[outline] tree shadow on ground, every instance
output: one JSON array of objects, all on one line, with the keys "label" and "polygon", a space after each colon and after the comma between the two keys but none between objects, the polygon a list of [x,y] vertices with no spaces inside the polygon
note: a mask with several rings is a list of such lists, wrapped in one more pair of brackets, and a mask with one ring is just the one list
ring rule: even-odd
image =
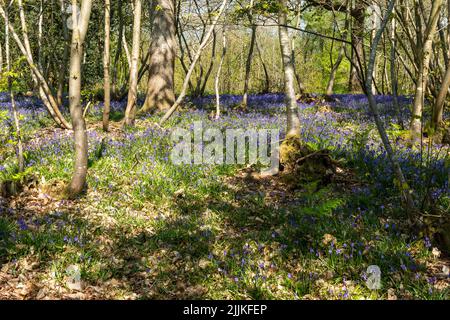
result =
[{"label": "tree shadow on ground", "polygon": [[[98,293],[88,297],[106,298],[112,292],[124,291],[133,293],[133,299],[196,299],[215,298],[272,299],[278,297],[272,288],[281,284],[300,297],[309,296],[317,286],[316,281],[323,278],[337,284],[342,279],[359,279],[366,267],[374,261],[393,276],[401,272],[400,265],[416,270],[424,270],[425,266],[404,255],[395,243],[402,241],[397,228],[377,232],[383,229],[378,213],[370,212],[369,204],[371,200],[362,185],[348,187],[336,181],[318,190],[314,183],[292,190],[279,179],[255,179],[245,172],[224,182],[218,181],[206,198],[193,192],[173,195],[173,215],[151,217],[154,221],[151,228],[123,226],[113,222],[106,224],[95,218],[95,213],[87,208],[80,210],[75,202],[63,203],[63,211],[46,208],[42,198],[29,208],[30,202],[18,206],[14,203],[15,210],[9,213],[15,199],[8,199],[2,203],[3,210],[0,222],[0,253],[17,259],[33,257],[38,252],[39,270],[46,273],[57,265],[62,276],[68,264],[81,264],[86,287],[99,288]],[[26,220],[26,228],[18,219],[17,212]],[[35,298],[37,292],[33,291],[28,297]],[[355,188],[361,188],[361,193],[355,192]],[[31,209],[41,205],[42,210]],[[32,227],[33,220],[39,222]]]}]

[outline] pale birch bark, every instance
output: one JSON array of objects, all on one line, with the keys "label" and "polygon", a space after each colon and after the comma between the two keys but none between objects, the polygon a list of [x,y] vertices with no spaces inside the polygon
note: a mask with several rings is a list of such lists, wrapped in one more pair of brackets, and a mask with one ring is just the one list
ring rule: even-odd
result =
[{"label": "pale birch bark", "polygon": [[[377,33],[377,31],[379,23],[379,18],[380,10],[379,6],[375,3],[373,3],[371,9],[372,7],[372,15],[371,19],[372,27],[371,41],[373,44],[373,41]],[[373,71],[372,78],[372,83],[371,90],[374,96],[375,95],[377,94],[377,90],[376,86],[377,76],[378,64],[379,60],[376,54],[375,58]]]},{"label": "pale birch bark", "polygon": [[[5,23],[20,50],[27,60],[28,65],[31,70],[33,80],[39,89],[40,96],[51,116],[59,126],[65,129],[70,129],[71,127],[60,112],[59,108],[51,90],[40,69],[35,65],[29,44],[26,29],[26,24],[24,19],[20,19],[25,28],[23,34],[24,38],[24,42],[21,40],[14,27],[10,22],[6,20],[6,13],[1,3],[0,5],[0,14],[6,23]],[[19,9],[21,7],[19,2]],[[21,16],[23,15],[23,11],[22,12]]]},{"label": "pale birch bark", "polygon": [[71,182],[68,188],[68,194],[71,198],[80,194],[84,189],[86,181],[88,161],[88,145],[86,128],[86,124],[83,115],[83,111],[81,103],[81,67],[83,55],[84,40],[88,29],[92,5],[92,0],[82,0],[79,18],[77,20],[77,0],[72,0],[72,15],[74,27],[72,31],[71,50],[70,56],[69,91],[70,111],[72,119],[72,124],[74,132],[75,157],[74,162],[74,171]]},{"label": "pale birch bark", "polygon": [[1,81],[3,70],[3,51],[1,43],[0,44],[0,79]]},{"label": "pale birch bark", "polygon": [[139,56],[140,42],[141,22],[141,18],[142,4],[141,0],[135,0],[134,16],[133,29],[133,40],[132,47],[131,64],[129,82],[129,86],[128,99],[127,106],[125,114],[125,125],[130,126],[134,125],[135,118],[136,112],[137,92],[138,78],[138,68]]},{"label": "pale birch bark", "polygon": [[40,3],[40,7],[38,23],[38,37],[37,41],[38,45],[38,50],[37,57],[38,63],[41,69],[42,69],[42,44],[43,28],[44,8],[44,0],[41,0]]},{"label": "pale birch bark", "polygon": [[410,215],[415,212],[415,206],[411,194],[412,193],[402,171],[399,163],[395,155],[382,121],[380,118],[376,102],[371,89],[373,81],[373,70],[374,68],[378,45],[383,33],[386,28],[389,18],[393,10],[396,0],[390,0],[386,13],[381,23],[381,25],[374,37],[370,54],[367,71],[367,76],[365,85],[369,103],[369,107],[372,113],[380,136],[396,176],[398,186],[401,192],[407,212]]},{"label": "pale birch bark", "polygon": [[104,97],[103,120],[103,129],[106,133],[109,129],[110,106],[111,102],[110,67],[110,29],[111,31],[110,24],[111,5],[110,0],[105,0],[104,21],[105,25],[104,54],[103,60],[104,74]]},{"label": "pale birch bark", "polygon": [[288,30],[286,26],[287,24],[287,0],[280,0],[280,7],[278,15],[278,22],[279,38],[284,70],[284,86],[287,114],[287,136],[296,136],[300,137],[301,132],[300,121],[298,115],[298,107],[295,95],[295,90],[294,86],[295,80],[295,76],[294,67],[292,59],[292,53],[290,40]]},{"label": "pale birch bark", "polygon": [[226,54],[227,50],[227,47],[226,30],[224,25],[222,32],[222,53],[215,79],[215,83],[216,103],[216,113],[215,118],[218,119],[220,118],[220,112],[221,114],[220,107],[220,92],[219,83],[222,69]]},{"label": "pale birch bark", "polygon": [[114,61],[112,67],[112,90],[114,97],[118,97],[118,86],[117,81],[118,83],[119,64],[121,56],[122,51],[122,47],[121,43],[123,36],[124,23],[123,22],[123,13],[122,8],[123,4],[123,0],[118,0],[118,12],[117,14],[119,22],[117,47],[115,56]]},{"label": "pale birch bark", "polygon": [[[297,82],[298,88],[298,92],[300,96],[303,96],[305,92],[305,88],[302,80],[301,79],[300,75],[297,71],[296,60],[295,50],[296,48],[296,44],[297,34],[299,33],[294,33],[291,40],[292,61],[294,68],[294,74]],[[300,28],[301,18],[301,8],[297,9],[296,21],[295,26],[297,29]]]},{"label": "pale birch bark", "polygon": [[248,98],[250,78],[252,62],[253,54],[255,45],[257,28],[254,24],[253,19],[253,10],[254,0],[250,0],[250,6],[249,11],[247,15],[248,21],[251,27],[251,39],[248,53],[247,57],[245,70],[244,87],[243,98],[241,103],[243,108],[247,108],[248,102]]},{"label": "pale birch bark", "polygon": [[263,93],[267,93],[270,92],[270,78],[266,64],[262,55],[259,45],[257,40],[255,44],[258,52],[258,53],[263,69],[265,77],[265,87],[263,91]]},{"label": "pale birch bark", "polygon": [[132,55],[131,55],[129,50],[127,41],[126,40],[125,34],[123,32],[122,37],[122,45],[124,49],[127,60],[128,66],[131,70],[132,60]]},{"label": "pale birch bark", "polygon": [[[14,126],[16,133],[15,137],[17,141],[16,142],[16,149],[18,164],[18,171],[23,173],[24,169],[24,160],[23,147],[20,127],[20,123],[16,106],[14,94],[12,86],[12,80],[10,75],[8,75],[8,89],[10,94],[11,104],[11,111],[13,118],[14,122]],[[5,27],[5,47],[6,63],[7,73],[11,73],[10,50],[9,32],[8,25],[9,21],[8,12],[6,12]]]},{"label": "pale birch bark", "polygon": [[351,29],[352,52],[351,57],[351,66],[349,84],[349,91],[355,93],[360,91],[364,82],[363,79],[363,71],[361,68],[365,65],[364,58],[364,47],[365,25],[365,9],[359,8],[355,5],[351,8],[353,13],[354,11]]},{"label": "pale birch bark", "polygon": [[[416,143],[420,140],[422,133],[422,116],[425,98],[425,94],[427,87],[429,75],[429,69],[432,51],[433,41],[437,31],[437,24],[441,7],[443,2],[442,0],[433,0],[432,6],[425,32],[425,41],[421,49],[419,70],[418,74],[412,113],[412,118],[410,126],[411,142]],[[420,6],[419,0],[415,0],[416,6]]]},{"label": "pale birch bark", "polygon": [[392,20],[392,28],[390,38],[391,43],[390,62],[391,80],[391,84],[393,100],[393,104],[395,113],[396,113],[397,121],[401,128],[404,129],[404,125],[403,121],[401,117],[401,112],[399,104],[398,95],[398,83],[396,65],[396,43],[397,45],[396,36],[396,21],[395,16]]},{"label": "pale birch bark", "polygon": [[62,58],[62,62],[60,68],[58,78],[57,97],[56,97],[58,105],[61,106],[63,105],[63,101],[64,89],[66,82],[66,74],[67,66],[66,64],[68,60],[70,47],[69,44],[70,39],[69,38],[69,34],[65,17],[65,10],[64,0],[60,0],[61,13],[64,44],[64,49]]}]

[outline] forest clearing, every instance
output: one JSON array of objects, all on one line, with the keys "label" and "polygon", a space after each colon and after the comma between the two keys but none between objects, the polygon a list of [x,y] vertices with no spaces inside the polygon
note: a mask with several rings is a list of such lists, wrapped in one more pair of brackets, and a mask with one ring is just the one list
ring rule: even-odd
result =
[{"label": "forest clearing", "polygon": [[449,124],[450,50],[449,1],[355,1],[186,0],[52,1],[0,1],[0,300],[108,299],[125,300],[449,300],[450,288],[450,128]]}]

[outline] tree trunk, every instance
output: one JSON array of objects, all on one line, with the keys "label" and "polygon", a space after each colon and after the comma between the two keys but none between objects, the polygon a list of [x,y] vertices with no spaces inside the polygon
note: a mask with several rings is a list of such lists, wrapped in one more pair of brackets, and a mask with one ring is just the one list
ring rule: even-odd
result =
[{"label": "tree trunk", "polygon": [[367,76],[365,85],[366,87],[366,92],[369,102],[369,106],[374,118],[377,128],[391,164],[394,170],[394,172],[398,181],[398,186],[401,192],[405,205],[408,214],[411,215],[415,210],[414,204],[409,187],[404,176],[401,168],[396,158],[387,134],[385,130],[383,122],[380,118],[376,102],[372,92],[373,74],[378,44],[385,29],[395,4],[395,0],[390,0],[390,2],[387,11],[373,40],[367,71]]},{"label": "tree trunk", "polygon": [[[210,63],[207,71],[204,77],[203,78],[203,83],[200,88],[199,95],[200,96],[204,96],[204,94],[206,90],[206,86],[207,84],[213,69],[216,55],[216,34],[217,33],[213,32],[212,49],[210,59]],[[201,80],[199,83],[201,84]]]},{"label": "tree trunk", "polygon": [[[294,74],[297,82],[298,88],[298,92],[300,96],[303,96],[305,92],[305,88],[300,76],[298,72],[297,71],[296,64],[295,47],[297,35],[297,33],[293,33],[295,34],[292,37],[291,43],[292,59],[292,63],[294,67]],[[295,28],[300,28],[301,20],[301,8],[298,8],[297,12]]]},{"label": "tree trunk", "polygon": [[436,130],[443,122],[443,112],[445,104],[446,97],[447,97],[450,86],[450,66],[448,66],[446,71],[444,79],[443,79],[439,93],[435,103],[433,114],[433,118],[432,120],[433,126]]},{"label": "tree trunk", "polygon": [[127,43],[125,34],[123,34],[122,37],[122,45],[124,49],[126,58],[128,65],[128,66],[131,70],[132,58],[128,48],[128,43]]},{"label": "tree trunk", "polygon": [[[15,135],[17,140],[16,145],[16,151],[18,163],[18,172],[24,172],[24,162],[23,147],[21,135],[20,124],[16,106],[14,94],[12,86],[13,81],[10,75],[8,75],[8,89],[10,94],[11,104],[11,113],[13,117],[14,122],[14,126],[16,133]],[[11,72],[10,51],[9,31],[8,27],[9,17],[8,18],[8,12],[6,13],[5,34],[5,50],[7,69],[7,73]]]},{"label": "tree trunk", "polygon": [[342,44],[338,54],[338,57],[332,68],[327,86],[326,93],[327,97],[333,94],[334,85],[337,72],[342,61],[345,53],[345,44]]},{"label": "tree trunk", "polygon": [[[183,70],[186,75],[188,71],[188,67],[186,65],[185,60],[186,52],[187,50],[187,55],[189,59],[189,61],[192,61],[190,54],[189,48],[184,49],[185,38],[183,35],[183,27],[179,19],[178,18],[177,33],[178,41],[178,45],[180,52],[179,60],[183,69]],[[194,92],[194,87],[191,80],[190,82],[189,80],[189,88],[190,92]]]},{"label": "tree trunk", "polygon": [[259,45],[257,40],[256,43],[256,47],[260,58],[264,73],[265,77],[265,87],[263,91],[263,93],[269,93],[270,91],[270,78],[265,61],[264,61]]},{"label": "tree trunk", "polygon": [[352,35],[351,39],[352,43],[351,72],[350,75],[349,87],[349,91],[354,93],[362,91],[362,87],[363,79],[362,70],[364,58],[364,49],[363,45],[364,39],[365,11],[361,9],[361,12],[355,15],[353,20],[352,27]]},{"label": "tree trunk", "polygon": [[2,46],[0,42],[0,82],[2,78],[3,68],[3,55]]},{"label": "tree trunk", "polygon": [[[22,31],[23,41],[25,48],[30,55],[33,61],[33,58],[31,54],[31,48],[28,36],[28,29],[25,16],[22,0],[18,0],[19,13]],[[38,87],[38,81],[35,75],[32,72],[32,76],[35,87]],[[40,64],[39,66],[40,70],[42,70],[42,66]]]},{"label": "tree trunk", "polygon": [[[433,111],[433,115],[432,124],[435,129],[439,128],[443,122],[443,113],[445,105],[445,101],[449,91],[450,85],[450,64],[448,60],[445,68],[447,68],[435,104]],[[447,0],[447,17],[450,18],[450,0]],[[450,23],[448,23],[447,30],[447,40],[450,40]],[[445,48],[450,49],[450,41]],[[450,52],[447,52],[448,57]]]},{"label": "tree trunk", "polygon": [[60,67],[58,79],[57,96],[57,102],[59,106],[63,106],[63,99],[64,89],[66,81],[66,72],[67,66],[66,64],[68,59],[70,47],[69,46],[69,34],[65,17],[65,13],[64,0],[61,0],[61,11],[62,23],[64,42],[64,48],[62,60]]},{"label": "tree trunk", "polygon": [[174,87],[174,71],[176,52],[176,37],[175,5],[173,0],[158,0],[153,3],[159,8],[155,12],[153,27],[152,41],[150,47],[150,58],[149,77],[147,89],[146,99],[141,111],[146,112],[154,110],[167,110],[171,107],[175,100]]},{"label": "tree trunk", "polygon": [[124,24],[123,21],[123,13],[122,8],[123,4],[123,0],[118,0],[118,18],[119,22],[117,43],[117,47],[113,65],[112,66],[112,84],[111,86],[114,97],[117,98],[118,94],[117,86],[118,78],[118,71],[121,54],[122,48],[121,40],[122,42]]},{"label": "tree trunk", "polygon": [[[441,6],[443,1],[441,0],[434,0],[425,33],[425,41],[420,56],[419,68],[412,114],[412,118],[410,126],[411,140],[412,143],[416,143],[420,140],[422,133],[422,115],[425,98],[425,91],[427,88],[429,73],[429,68],[431,57],[433,40],[437,31],[437,24]],[[417,2],[416,5],[420,5]]]},{"label": "tree trunk", "polygon": [[104,55],[103,59],[104,65],[104,98],[103,121],[103,129],[106,133],[109,129],[110,106],[111,100],[110,75],[110,13],[111,7],[110,0],[105,0],[105,30],[104,51]]},{"label": "tree trunk", "polygon": [[[379,6],[375,3],[373,3],[372,6],[372,16],[371,18],[372,26],[371,43],[373,44],[374,37],[375,37],[377,32],[378,26],[379,21],[378,23]],[[372,79],[372,84],[371,88],[373,95],[377,95],[376,81],[377,83],[377,76],[378,64],[379,60],[377,58],[377,54],[375,57],[374,66],[372,72],[373,72]]]},{"label": "tree trunk", "polygon": [[391,82],[394,110],[396,114],[397,121],[401,128],[404,129],[404,125],[403,121],[401,117],[401,112],[399,104],[398,95],[398,82],[396,68],[396,62],[395,64],[396,58],[396,22],[395,18],[392,19],[391,42],[390,66],[391,76]]},{"label": "tree trunk", "polygon": [[253,7],[253,0],[250,0],[250,12],[248,13],[248,17],[249,23],[251,27],[251,38],[250,45],[247,57],[245,70],[244,89],[243,97],[242,102],[242,106],[244,109],[247,108],[248,102],[248,95],[250,78],[252,62],[253,55],[255,44],[257,27],[253,23],[252,9]]},{"label": "tree trunk", "polygon": [[208,32],[205,36],[197,51],[195,55],[188,71],[185,78],[180,94],[175,102],[169,110],[165,114],[159,123],[162,124],[170,118],[172,114],[176,111],[182,102],[186,95],[187,90],[189,83],[190,78],[200,57],[210,38],[217,24],[227,5],[228,0],[223,0],[220,8],[218,13],[215,18]]},{"label": "tree trunk", "polygon": [[215,118],[218,119],[220,118],[220,98],[219,83],[222,69],[226,54],[227,50],[226,31],[225,27],[224,25],[222,32],[222,53],[221,58],[215,79],[215,83],[216,101],[216,113]]},{"label": "tree trunk", "polygon": [[68,194],[71,198],[77,196],[83,191],[86,181],[88,161],[88,145],[85,120],[84,120],[81,102],[81,68],[83,53],[84,40],[87,32],[92,5],[92,0],[82,0],[81,9],[81,14],[77,20],[77,0],[72,0],[72,5],[73,11],[72,15],[74,26],[72,34],[70,61],[69,93],[70,111],[74,133],[75,156],[74,163],[74,171],[71,182],[68,188]]},{"label": "tree trunk", "polygon": [[125,114],[125,126],[133,126],[134,124],[136,112],[137,93],[138,79],[138,68],[139,58],[141,23],[141,18],[142,4],[141,0],[135,0],[134,16],[133,29],[133,40],[132,49],[131,64],[129,82],[129,86],[128,99],[127,106]]},{"label": "tree trunk", "polygon": [[40,3],[40,7],[38,23],[38,38],[37,45],[38,47],[37,60],[40,67],[42,69],[43,62],[42,47],[43,26],[44,10],[44,5],[43,0],[41,0]]},{"label": "tree trunk", "polygon": [[[50,88],[40,69],[36,65],[33,60],[26,30],[26,25],[22,7],[19,3],[19,9],[23,31],[24,43],[20,38],[16,32],[13,25],[9,21],[5,23],[8,27],[11,34],[20,50],[25,57],[32,73],[32,77],[35,84],[39,89],[39,93],[41,98],[49,113],[54,120],[61,128],[70,129],[71,127],[59,110],[59,108]],[[6,22],[6,14],[2,5],[0,3],[0,14]]]},{"label": "tree trunk", "polygon": [[279,35],[280,47],[282,56],[284,73],[284,89],[286,97],[287,119],[287,137],[292,135],[300,137],[301,132],[300,121],[298,115],[298,107],[296,99],[294,86],[295,80],[294,67],[292,59],[292,53],[288,30],[286,26],[287,22],[287,0],[280,0],[280,7],[278,17],[279,21]]}]

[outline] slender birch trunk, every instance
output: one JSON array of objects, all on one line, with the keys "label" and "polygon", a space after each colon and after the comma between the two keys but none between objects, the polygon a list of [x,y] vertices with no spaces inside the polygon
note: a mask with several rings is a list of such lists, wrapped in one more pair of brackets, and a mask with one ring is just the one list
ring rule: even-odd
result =
[{"label": "slender birch trunk", "polygon": [[241,104],[244,109],[247,108],[248,102],[248,95],[250,78],[252,62],[253,54],[255,45],[257,28],[253,23],[253,14],[252,10],[253,8],[254,0],[250,0],[250,7],[248,15],[248,20],[251,27],[251,38],[250,45],[247,57],[245,71],[244,86],[244,90],[242,102]]},{"label": "slender birch trunk", "polygon": [[133,37],[132,52],[130,73],[129,82],[129,86],[128,99],[127,106],[125,114],[125,126],[133,126],[135,121],[136,110],[137,94],[138,74],[139,52],[140,46],[141,18],[142,4],[141,0],[135,0],[134,16],[133,29]]},{"label": "slender birch trunk", "polygon": [[0,80],[2,79],[3,67],[3,51],[1,43],[0,45]]},{"label": "slender birch trunk", "polygon": [[106,133],[109,129],[110,105],[111,101],[110,71],[110,17],[111,5],[110,0],[105,0],[105,7],[104,16],[105,29],[104,52],[103,62],[104,66],[104,98],[103,121],[103,129]]},{"label": "slender birch trunk", "polygon": [[118,94],[118,90],[117,88],[119,63],[121,55],[122,49],[122,47],[121,40],[122,42],[124,24],[123,21],[123,13],[122,8],[123,4],[123,0],[118,0],[118,18],[119,22],[117,46],[116,52],[113,65],[112,66],[112,91],[115,98],[117,98]]},{"label": "slender birch trunk", "polygon": [[[414,144],[421,140],[420,139],[422,134],[422,116],[425,99],[425,95],[428,83],[430,62],[431,58],[433,41],[437,30],[437,24],[443,0],[433,0],[432,7],[425,33],[425,41],[421,50],[418,77],[416,87],[410,127],[411,141]],[[420,6],[419,1],[416,0],[416,6]]]},{"label": "slender birch trunk", "polygon": [[128,66],[131,70],[132,60],[132,55],[131,55],[128,47],[128,43],[127,43],[125,34],[122,34],[122,45],[124,49],[127,60]]},{"label": "slender birch trunk", "polygon": [[68,194],[71,198],[80,194],[84,189],[86,181],[88,161],[88,143],[86,129],[86,124],[83,115],[83,111],[81,103],[81,67],[82,63],[84,42],[89,23],[92,5],[92,0],[82,0],[81,7],[81,12],[77,20],[77,0],[72,0],[72,4],[73,10],[72,15],[74,26],[72,33],[70,61],[69,93],[70,109],[72,120],[72,124],[74,132],[75,155],[74,164],[74,171],[71,182],[68,188]]},{"label": "slender birch trunk", "polygon": [[298,107],[295,95],[294,82],[295,84],[295,76],[294,67],[292,59],[292,53],[288,30],[286,26],[287,22],[287,0],[280,0],[280,7],[278,15],[278,22],[279,38],[284,70],[284,89],[286,97],[287,119],[287,136],[296,136],[300,137],[301,132],[300,121],[298,115]]},{"label": "slender birch trunk", "polygon": [[265,61],[264,61],[259,45],[257,40],[255,44],[258,52],[259,58],[260,58],[264,73],[265,77],[265,87],[263,91],[263,93],[267,93],[270,92],[270,78]]},{"label": "slender birch trunk", "polygon": [[[377,33],[378,21],[378,14],[379,14],[378,10],[380,9],[378,5],[374,3],[373,2],[372,9],[372,15],[371,19],[372,25],[372,29],[371,40],[372,44],[375,37]],[[374,65],[372,72],[373,72],[371,90],[374,96],[375,94],[376,96],[377,92],[376,84],[378,65],[379,60],[376,54],[375,58]]]},{"label": "slender birch trunk", "polygon": [[450,86],[450,66],[448,66],[445,75],[440,88],[438,96],[436,100],[433,112],[433,118],[432,120],[433,126],[436,130],[443,122],[443,114],[445,103],[446,97],[447,97]]},{"label": "slender birch trunk", "polygon": [[248,104],[249,86],[250,82],[251,68],[252,61],[255,44],[256,38],[256,30],[257,30],[256,26],[252,26],[251,30],[251,41],[246,63],[246,67],[244,85],[244,91],[242,103],[242,106],[244,109],[247,108]]},{"label": "slender birch trunk", "polygon": [[60,0],[62,23],[64,43],[64,49],[62,58],[62,62],[60,68],[58,78],[57,95],[56,99],[59,106],[63,106],[63,99],[64,91],[66,80],[66,75],[67,63],[69,55],[70,48],[69,43],[70,39],[69,38],[69,34],[65,17],[65,11],[64,0]]},{"label": "slender birch trunk", "polygon": [[396,0],[390,0],[387,10],[379,28],[373,40],[372,46],[368,63],[366,83],[365,82],[367,96],[369,103],[369,107],[372,113],[380,136],[396,176],[398,186],[402,195],[408,215],[411,215],[415,210],[415,206],[411,194],[412,193],[403,173],[399,163],[396,157],[380,116],[374,96],[371,89],[373,81],[373,72],[377,52],[377,48],[394,7]]},{"label": "slender birch trunk", "polygon": [[226,30],[224,25],[222,32],[222,53],[221,58],[215,79],[215,83],[216,101],[216,113],[215,118],[218,119],[220,118],[220,98],[219,83],[222,69],[226,54],[227,50],[227,47]]},{"label": "slender birch trunk", "polygon": [[44,6],[43,1],[45,0],[41,0],[40,2],[40,6],[38,24],[38,42],[37,40],[38,47],[37,60],[40,67],[42,70],[42,57],[43,59],[42,52],[42,45],[43,27],[44,9],[43,4]]},{"label": "slender birch trunk", "polygon": [[[292,61],[294,68],[294,74],[297,82],[298,88],[298,94],[302,97],[305,93],[305,88],[302,80],[298,72],[297,72],[295,51],[297,35],[299,33],[294,33],[291,40]],[[301,18],[301,9],[299,8],[298,7],[297,12],[295,27],[298,28],[296,29],[300,28]]]},{"label": "slender birch trunk", "polygon": [[[6,20],[6,13],[1,3],[0,5],[0,14],[3,18],[11,34],[20,50],[26,59],[29,67],[31,69],[33,81],[35,81],[35,85],[39,88],[39,93],[41,98],[49,113],[56,123],[62,128],[67,129],[71,128],[70,124],[64,118],[59,109],[58,105],[48,84],[41,71],[34,62],[27,36],[25,19],[21,19],[22,24],[25,28],[23,32],[24,41],[23,43],[15,30],[14,26],[10,22]],[[21,7],[19,4],[19,10]],[[22,12],[21,17],[23,14],[23,9]]]},{"label": "slender birch trunk", "polygon": [[339,69],[339,67],[343,60],[345,52],[345,44],[342,44],[338,54],[338,57],[332,68],[327,86],[326,93],[327,97],[333,94],[334,85],[337,72]]},{"label": "slender birch trunk", "polygon": [[397,43],[396,38],[396,21],[395,16],[392,20],[392,28],[390,37],[391,45],[390,60],[391,82],[393,100],[394,110],[396,114],[397,121],[401,128],[404,129],[404,125],[403,121],[401,117],[401,112],[399,104],[398,93],[398,82],[396,68],[396,47]]},{"label": "slender birch trunk", "polygon": [[[15,137],[17,141],[16,147],[16,151],[18,163],[18,172],[24,172],[24,160],[22,139],[21,136],[20,123],[17,111],[13,89],[11,75],[9,74],[8,77],[8,89],[10,94],[11,104],[11,112],[13,116],[15,132]],[[9,19],[8,12],[6,12],[5,35],[5,51],[7,68],[7,72],[10,73],[11,72],[10,51],[9,30],[8,27]]]},{"label": "slender birch trunk", "polygon": [[365,11],[360,8],[356,8],[356,5],[352,9],[355,13],[352,15],[353,17],[351,25],[351,39],[352,45],[351,64],[349,84],[349,91],[354,93],[358,92],[362,89],[363,81],[363,70],[360,68],[363,68],[365,64],[364,59],[364,46],[365,24]]}]

